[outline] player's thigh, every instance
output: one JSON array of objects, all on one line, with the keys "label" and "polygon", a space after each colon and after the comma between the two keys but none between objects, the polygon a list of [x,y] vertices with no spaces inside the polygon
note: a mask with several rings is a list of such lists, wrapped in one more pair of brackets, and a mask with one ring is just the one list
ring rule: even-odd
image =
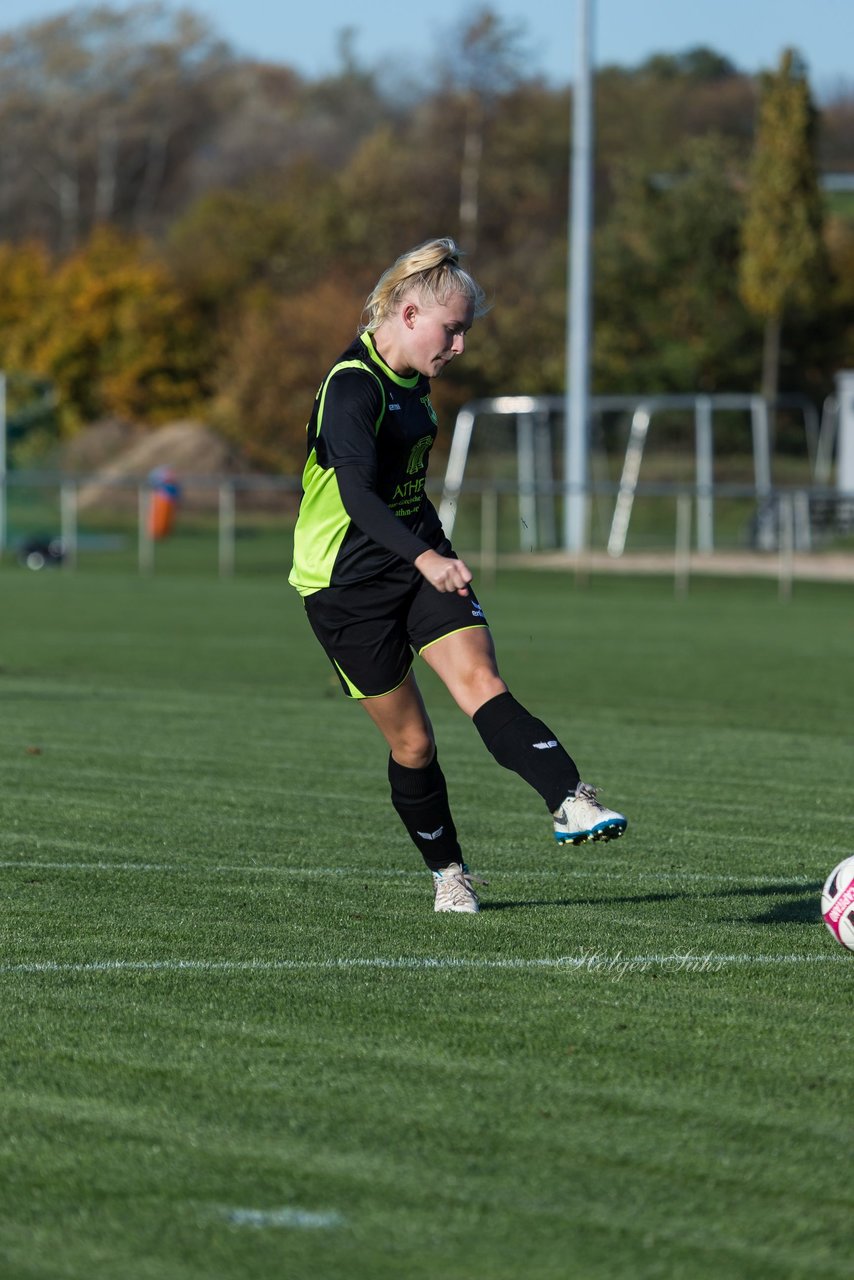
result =
[{"label": "player's thigh", "polygon": [[414,676],[411,671],[401,685],[394,690],[381,696],[364,698],[361,705],[384,737],[395,760],[406,767],[422,768],[429,764],[435,750],[432,727]]},{"label": "player's thigh", "polygon": [[488,626],[478,626],[451,633],[423,648],[419,654],[445,684],[454,699],[466,715],[473,716],[485,702],[506,691],[507,687],[499,675],[492,636]]},{"label": "player's thigh", "polygon": [[335,669],[345,694],[355,699],[384,695],[400,687],[410,671],[413,661],[407,626],[408,603],[413,588],[396,582],[378,581],[354,586],[326,588],[306,598],[304,604],[310,624]]}]

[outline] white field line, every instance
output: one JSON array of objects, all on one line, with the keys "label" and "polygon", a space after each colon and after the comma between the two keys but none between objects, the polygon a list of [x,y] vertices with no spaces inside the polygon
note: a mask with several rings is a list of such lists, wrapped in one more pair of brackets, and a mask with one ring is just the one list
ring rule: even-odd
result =
[{"label": "white field line", "polygon": [[232,1225],[256,1228],[268,1228],[327,1229],[344,1225],[344,1218],[335,1211],[324,1212],[312,1211],[289,1207],[275,1209],[225,1208],[218,1209],[218,1214]]},{"label": "white field line", "polygon": [[[116,862],[100,861],[86,862],[9,859],[0,861],[0,869],[12,869],[97,872],[161,873],[192,875],[259,874],[287,877],[416,877],[423,879],[426,873],[420,868],[397,869],[368,867],[280,866],[253,864],[220,864],[214,865],[183,863]],[[773,885],[783,882],[792,885],[802,884],[806,887],[816,883],[817,877],[781,872],[776,875],[739,875],[728,873],[673,871],[652,871],[634,867],[622,869],[592,865],[588,867],[551,868],[536,866],[526,869],[507,869],[493,872],[497,879],[526,878],[578,878],[646,880],[664,883],[721,883],[751,886]]]},{"label": "white field line", "polygon": [[233,974],[291,972],[354,972],[368,970],[439,971],[445,970],[520,971],[552,970],[570,972],[605,973],[617,978],[631,972],[659,969],[687,972],[717,972],[725,968],[852,962],[843,950],[817,954],[729,954],[717,953],[627,954],[622,952],[608,953],[588,950],[575,955],[558,957],[489,959],[457,957],[343,957],[320,960],[214,960],[210,959],[110,960],[83,962],[35,961],[0,964],[0,974],[59,974],[189,972]]}]

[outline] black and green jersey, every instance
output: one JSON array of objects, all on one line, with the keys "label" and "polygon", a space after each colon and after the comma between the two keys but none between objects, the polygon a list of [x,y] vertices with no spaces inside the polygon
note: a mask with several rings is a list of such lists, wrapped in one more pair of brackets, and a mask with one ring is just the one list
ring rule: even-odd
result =
[{"label": "black and green jersey", "polygon": [[[328,586],[349,585],[377,577],[403,560],[411,562],[424,551],[440,545],[444,538],[436,513],[425,492],[428,457],[437,432],[437,420],[430,401],[430,381],[418,373],[408,379],[395,374],[380,358],[368,333],[361,334],[333,366],[319,388],[307,430],[308,459],[303,474],[303,493],[295,531],[294,560],[289,581],[304,597]],[[371,500],[356,502],[350,495],[362,492]]]}]

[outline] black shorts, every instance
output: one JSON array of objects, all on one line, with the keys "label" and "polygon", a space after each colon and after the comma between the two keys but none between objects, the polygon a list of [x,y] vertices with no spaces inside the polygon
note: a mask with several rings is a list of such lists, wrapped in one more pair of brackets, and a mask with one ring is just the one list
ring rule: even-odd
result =
[{"label": "black shorts", "polygon": [[420,654],[431,644],[455,632],[488,625],[470,585],[468,596],[436,591],[416,569],[402,564],[400,569],[364,583],[324,588],[304,598],[305,609],[313,630],[338,674],[345,694],[357,699],[381,696],[401,686],[413,664],[413,650]]}]

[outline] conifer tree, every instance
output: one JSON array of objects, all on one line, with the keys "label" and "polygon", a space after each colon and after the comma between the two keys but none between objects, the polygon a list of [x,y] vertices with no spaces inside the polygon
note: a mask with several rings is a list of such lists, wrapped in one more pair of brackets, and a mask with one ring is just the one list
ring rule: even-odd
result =
[{"label": "conifer tree", "polygon": [[808,313],[816,309],[828,277],[822,231],[823,209],[816,163],[816,116],[803,63],[795,51],[786,49],[776,72],[763,75],[756,138],[743,232],[739,276],[740,295],[747,309],[765,323],[761,392],[771,405],[778,394],[781,332],[786,313],[797,308]]}]

